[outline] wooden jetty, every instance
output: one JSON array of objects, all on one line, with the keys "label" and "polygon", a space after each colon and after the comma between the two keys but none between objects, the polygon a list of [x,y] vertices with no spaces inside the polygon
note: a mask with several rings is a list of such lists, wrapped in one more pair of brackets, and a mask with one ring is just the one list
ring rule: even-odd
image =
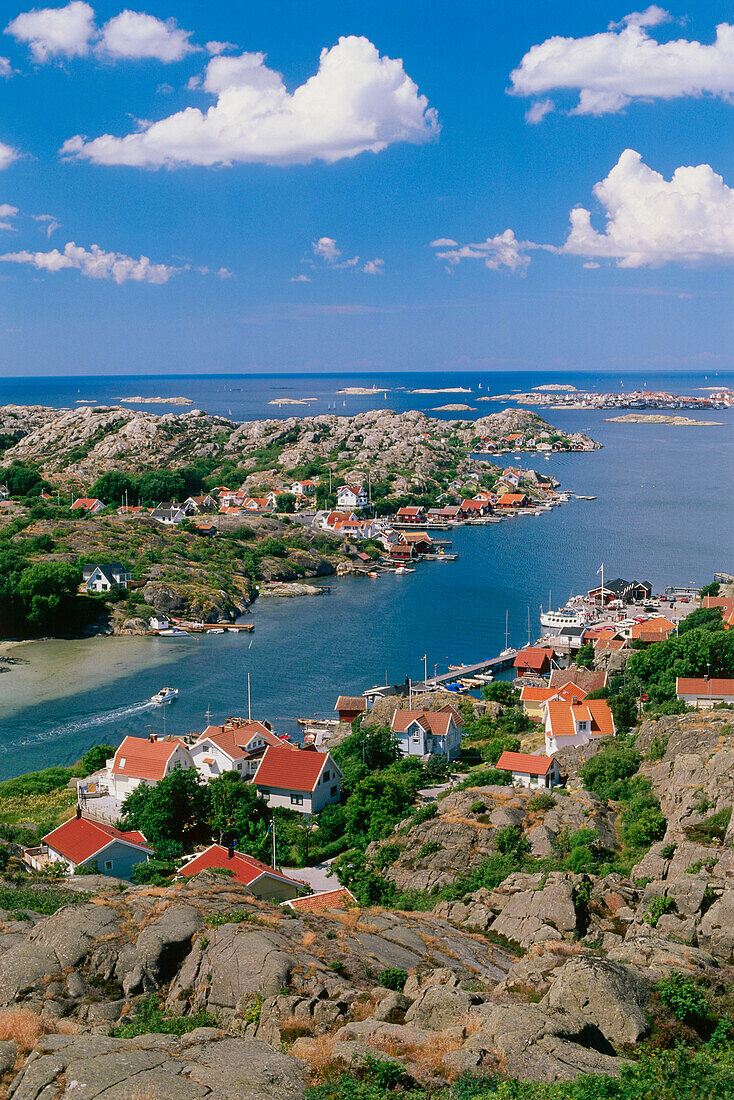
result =
[{"label": "wooden jetty", "polygon": [[408,695],[410,690],[418,693],[434,691],[439,689],[447,684],[474,677],[479,674],[502,671],[513,667],[518,650],[510,649],[493,658],[473,664],[464,666],[422,681],[418,680],[409,682],[407,676],[404,683],[393,685],[378,685],[366,690],[362,693],[365,698],[377,698],[398,695]]}]

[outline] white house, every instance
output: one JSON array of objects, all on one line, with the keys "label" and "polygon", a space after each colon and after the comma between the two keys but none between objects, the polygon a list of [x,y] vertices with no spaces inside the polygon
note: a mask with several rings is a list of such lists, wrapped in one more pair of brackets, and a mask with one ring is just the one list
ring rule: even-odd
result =
[{"label": "white house", "polygon": [[545,730],[545,740],[546,754],[552,756],[562,748],[583,746],[600,737],[616,735],[614,720],[608,703],[603,699],[566,701],[553,699],[543,704],[543,719]]},{"label": "white house", "polygon": [[82,575],[84,585],[89,592],[100,593],[109,592],[115,585],[126,589],[132,578],[132,573],[122,564],[118,562],[99,565],[87,564],[83,566]]},{"label": "white house", "polygon": [[170,628],[170,620],[166,617],[161,615],[159,616],[152,616],[149,621],[150,630],[156,631],[167,630]]},{"label": "white house", "polygon": [[560,771],[555,758],[541,755],[535,755],[523,753],[503,751],[498,759],[496,767],[500,770],[509,771],[512,775],[513,783],[525,787],[551,788],[560,782]]},{"label": "white house", "polygon": [[676,677],[676,698],[697,709],[710,709],[718,704],[734,704],[734,678],[690,678]]},{"label": "white house", "polygon": [[143,834],[137,831],[124,832],[105,824],[82,817],[79,807],[75,816],[44,836],[40,847],[24,849],[24,859],[33,869],[42,870],[50,864],[65,863],[69,873],[76,872],[79,867],[90,868],[96,865],[98,872],[129,880],[134,865],[149,860],[152,850]]},{"label": "white house", "polygon": [[206,494],[190,496],[183,502],[182,507],[188,514],[197,513],[203,513],[208,514],[216,512],[218,508],[218,503],[213,496]]},{"label": "white house", "polygon": [[223,725],[207,727],[190,749],[191,755],[198,772],[207,781],[227,771],[236,771],[246,779],[252,779],[265,752],[268,747],[285,748],[292,752],[298,751],[295,746],[291,746],[284,742],[264,723],[257,721],[245,722],[237,718],[230,718]]},{"label": "white house", "polygon": [[395,710],[390,727],[399,740],[401,751],[407,756],[440,755],[451,761],[457,758],[461,751],[461,729],[464,721],[459,714],[450,704],[438,711]]},{"label": "white house", "polygon": [[4,485],[0,485],[0,501],[7,501],[10,497],[10,493],[6,485],[2,484]]},{"label": "white house", "polygon": [[165,503],[152,510],[151,514],[151,518],[166,525],[177,525],[187,518],[187,513],[183,507],[175,503]]},{"label": "white house", "polygon": [[194,766],[194,762],[186,745],[178,739],[160,740],[153,735],[149,739],[126,736],[116,752],[114,757],[107,761],[107,784],[111,795],[118,800],[122,800],[141,784],[154,785],[173,771]]},{"label": "white house", "polygon": [[315,493],[316,483],[313,479],[304,479],[299,481],[294,482],[290,491],[297,496],[306,496]]},{"label": "white house", "polygon": [[96,514],[105,509],[105,504],[97,498],[78,498],[71,504],[71,510],[81,510],[89,512],[91,514]]},{"label": "white house", "polygon": [[272,808],[279,807],[292,809],[305,814],[317,814],[328,805],[339,803],[342,773],[329,752],[323,753],[313,750],[293,750],[289,747],[271,747],[267,748],[253,780],[259,792]]},{"label": "white house", "polygon": [[366,491],[362,485],[342,485],[337,490],[337,500],[339,508],[362,509],[368,506],[368,499]]}]

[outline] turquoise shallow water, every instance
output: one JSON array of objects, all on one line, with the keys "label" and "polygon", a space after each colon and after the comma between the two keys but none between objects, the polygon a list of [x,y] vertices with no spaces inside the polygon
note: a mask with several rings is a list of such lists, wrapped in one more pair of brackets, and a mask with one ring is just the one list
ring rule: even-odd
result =
[{"label": "turquoise shallow water", "polygon": [[[202,729],[209,708],[213,720],[247,712],[247,672],[251,676],[253,716],[268,718],[280,729],[295,729],[295,717],[331,711],[337,694],[359,692],[376,682],[422,676],[424,652],[430,667],[490,657],[504,647],[505,613],[509,609],[510,640],[521,645],[527,638],[528,607],[535,636],[540,603],[565,601],[570,593],[590,587],[602,560],[607,574],[649,579],[653,584],[707,582],[715,570],[734,570],[734,511],[731,504],[731,475],[734,468],[734,409],[692,416],[724,422],[720,427],[685,428],[605,423],[606,413],[561,411],[543,414],[561,427],[586,430],[605,445],[600,452],[523,458],[521,462],[554,473],[565,486],[598,499],[573,502],[537,517],[524,517],[487,527],[461,528],[451,533],[458,562],[426,563],[410,575],[337,581],[332,595],[308,599],[263,601],[252,608],[253,635],[223,635],[180,642],[103,640],[21,647],[31,662],[22,673],[0,675],[0,778],[77,758],[91,744],[162,729],[162,711],[143,704],[165,681],[180,687],[179,700],[167,710],[167,732]],[[0,400],[68,404],[72,386],[102,401],[142,391],[142,380],[108,380],[93,392],[88,379],[75,380],[64,389],[31,395],[0,381]],[[410,386],[469,385],[498,393],[544,383],[548,376],[437,376],[410,375]],[[313,392],[315,379],[237,380],[248,387],[249,416],[274,415],[268,404],[275,384],[299,386],[301,393]],[[199,380],[166,379],[167,393],[192,396],[200,406],[215,411],[232,379],[200,382],[203,392],[192,392]],[[625,388],[647,381],[650,388],[689,389],[715,383],[701,376],[625,377]],[[341,385],[361,385],[362,379],[328,379],[329,398]],[[616,378],[597,379],[595,388],[620,388]],[[164,381],[148,380],[152,391],[160,390]],[[571,375],[576,386],[592,384]],[[482,412],[504,407],[485,403]],[[357,412],[354,400],[342,412]],[[444,403],[424,396],[420,402]],[[363,398],[364,407],[380,403]]]}]

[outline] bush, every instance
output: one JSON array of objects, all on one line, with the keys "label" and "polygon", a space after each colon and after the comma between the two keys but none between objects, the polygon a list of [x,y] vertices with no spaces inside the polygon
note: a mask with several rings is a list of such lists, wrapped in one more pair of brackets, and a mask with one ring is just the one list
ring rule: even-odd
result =
[{"label": "bush", "polygon": [[545,791],[541,791],[532,797],[528,803],[527,808],[528,812],[544,811],[553,808],[557,803],[555,798],[549,793]]},{"label": "bush", "polygon": [[216,1017],[203,1009],[192,1015],[171,1017],[164,1014],[157,1002],[155,996],[151,995],[141,1003],[135,1015],[130,1021],[111,1029],[110,1033],[113,1037],[130,1038],[137,1036],[157,1033],[175,1035],[181,1035],[201,1027],[216,1027],[218,1023]]},{"label": "bush", "polygon": [[671,972],[668,977],[659,981],[655,988],[663,1003],[679,1021],[697,1029],[709,1022],[712,1015],[709,1003],[703,991],[693,978],[677,972]]},{"label": "bush", "polygon": [[647,755],[648,760],[655,761],[661,760],[664,756],[668,742],[667,736],[661,738],[656,735],[652,740]]},{"label": "bush", "polygon": [[650,900],[644,919],[651,927],[656,927],[661,917],[665,914],[674,911],[676,907],[673,899],[669,897],[653,896]]},{"label": "bush", "polygon": [[406,970],[394,967],[390,967],[382,971],[379,975],[379,979],[380,985],[395,991],[402,992],[407,980],[408,975]]},{"label": "bush", "polygon": [[459,786],[460,789],[489,786],[503,786],[512,784],[512,774],[507,771],[494,768],[474,769]]}]

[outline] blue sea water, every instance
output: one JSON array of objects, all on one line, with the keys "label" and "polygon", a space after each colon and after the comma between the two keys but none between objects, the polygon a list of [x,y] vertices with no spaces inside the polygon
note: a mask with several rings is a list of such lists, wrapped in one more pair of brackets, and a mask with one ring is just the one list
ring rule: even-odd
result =
[{"label": "blue sea water", "polygon": [[[74,679],[100,652],[100,640],[48,644],[68,648],[68,682],[52,699],[13,698],[14,672],[0,676],[0,778],[76,758],[94,742],[117,742],[126,734],[145,736],[151,725],[162,728],[162,713],[143,704],[165,680],[180,687],[179,700],[167,710],[167,731],[184,733],[203,728],[208,709],[213,721],[247,712],[247,678],[249,672],[253,716],[270,719],[278,730],[295,730],[296,717],[329,713],[339,693],[359,693],[374,683],[422,677],[424,653],[429,668],[490,657],[504,647],[506,611],[512,644],[521,644],[538,633],[538,609],[591,586],[602,561],[608,578],[618,575],[649,580],[658,591],[668,584],[706,583],[716,570],[734,571],[734,517],[730,480],[734,467],[734,409],[686,415],[721,422],[720,426],[691,428],[609,423],[603,411],[539,411],[561,428],[585,430],[604,445],[597,452],[504,459],[552,473],[568,488],[597,499],[575,501],[537,517],[528,516],[486,527],[459,528],[451,533],[458,562],[424,563],[408,576],[332,581],[333,593],[316,599],[258,601],[252,609],[253,635],[228,634],[168,643],[166,666],[156,663],[165,642],[151,641],[132,668],[101,670],[96,682],[76,691]],[[70,406],[77,398],[112,404],[130,394],[191,397],[195,406],[240,420],[331,411],[346,415],[374,407],[424,409],[454,401],[470,403],[481,394],[521,392],[551,380],[602,391],[639,388],[695,393],[714,385],[734,385],[734,376],[694,374],[558,375],[554,374],[446,374],[103,379],[0,380],[0,402]],[[318,397],[319,404],[278,408],[267,403],[278,396]],[[414,395],[407,389],[466,386],[469,395]],[[336,397],[337,388],[376,385],[379,393],[369,397]],[[486,403],[465,417],[484,415],[512,403]]]}]

